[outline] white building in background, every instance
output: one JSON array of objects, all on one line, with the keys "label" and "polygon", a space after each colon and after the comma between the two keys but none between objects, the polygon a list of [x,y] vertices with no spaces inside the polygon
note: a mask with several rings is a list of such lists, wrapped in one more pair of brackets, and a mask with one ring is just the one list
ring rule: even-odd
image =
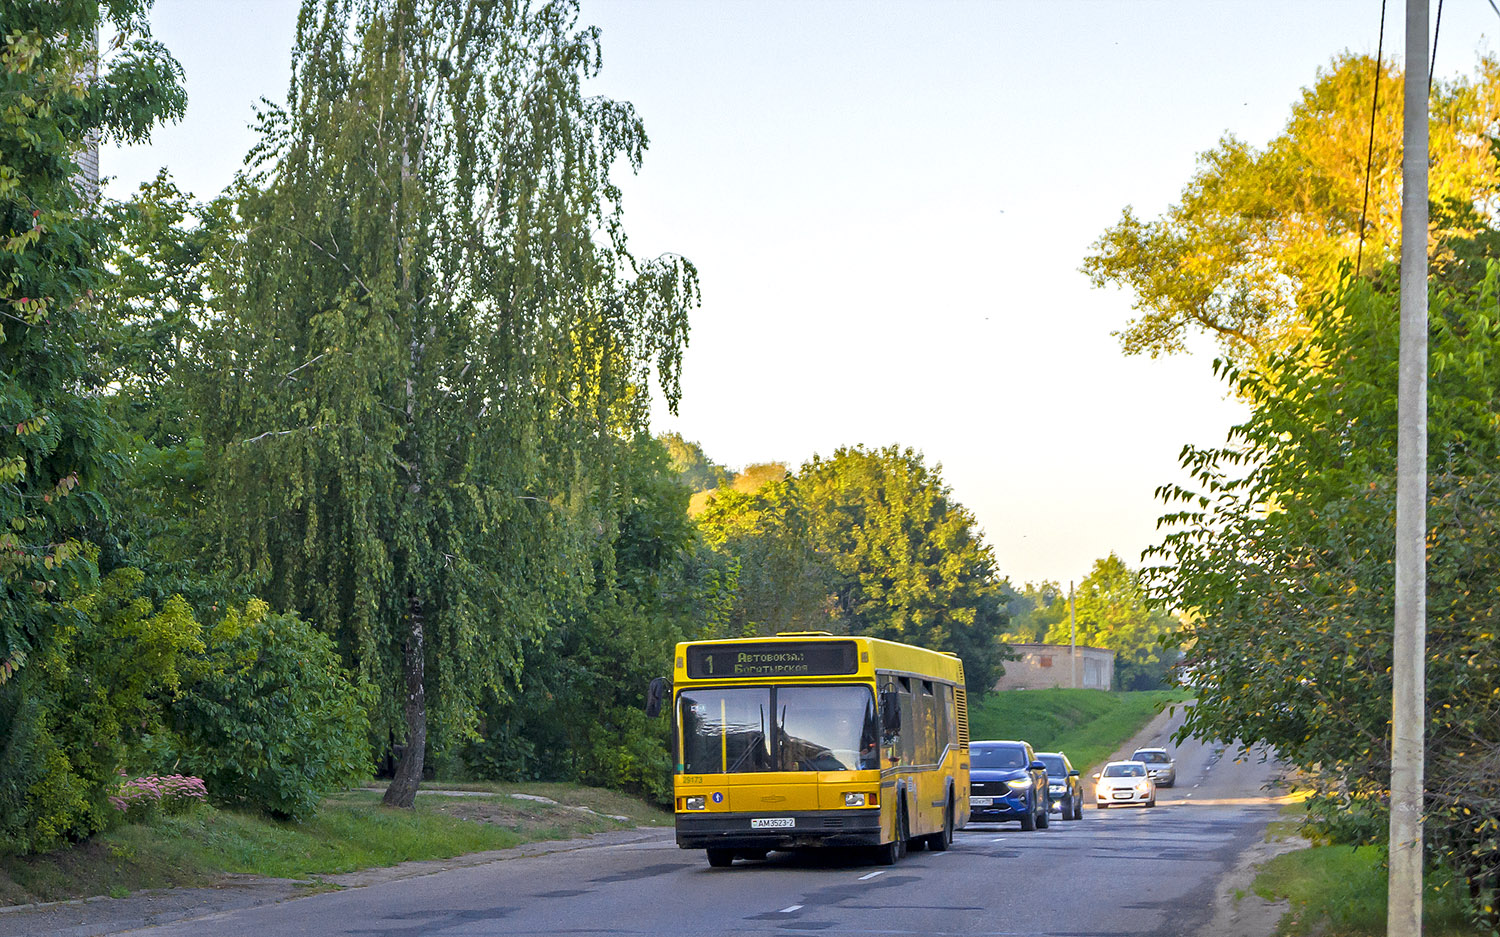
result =
[{"label": "white building in background", "polygon": [[1075,687],[1108,691],[1112,689],[1115,666],[1115,651],[1078,645],[1074,651],[1069,645],[1035,644],[1017,644],[1010,647],[1021,659],[1004,662],[1005,673],[995,686],[996,690],[1063,688]]},{"label": "white building in background", "polygon": [[[88,206],[97,205],[100,197],[100,176],[99,155],[101,138],[99,132],[90,132],[84,139],[82,148],[77,157],[79,171],[73,178],[74,184]],[[98,71],[98,40],[96,34],[94,44],[94,51],[82,76],[85,83],[92,85],[97,81]]]},{"label": "white building in background", "polygon": [[100,197],[99,142],[99,134],[91,132],[85,139],[84,147],[77,157],[79,171],[74,177],[74,183],[87,204],[92,205],[97,203]]}]

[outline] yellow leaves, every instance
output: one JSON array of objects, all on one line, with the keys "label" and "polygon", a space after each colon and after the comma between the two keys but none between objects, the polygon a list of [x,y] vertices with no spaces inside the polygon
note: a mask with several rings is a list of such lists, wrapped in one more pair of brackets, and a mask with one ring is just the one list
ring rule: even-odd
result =
[{"label": "yellow leaves", "polygon": [[8,658],[0,662],[0,685],[4,685],[26,663],[27,657],[24,651],[18,649]]},{"label": "yellow leaves", "polygon": [[37,415],[16,424],[14,433],[18,436],[32,435],[40,432],[46,427],[48,420],[45,415]]},{"label": "yellow leaves", "polygon": [[26,463],[23,456],[14,456],[0,461],[0,483],[13,483],[18,482],[26,476]]},{"label": "yellow leaves", "polygon": [[21,74],[30,71],[42,54],[44,47],[43,38],[39,32],[31,30],[26,32],[14,31],[5,36],[3,51],[0,51],[0,67],[14,74]]}]

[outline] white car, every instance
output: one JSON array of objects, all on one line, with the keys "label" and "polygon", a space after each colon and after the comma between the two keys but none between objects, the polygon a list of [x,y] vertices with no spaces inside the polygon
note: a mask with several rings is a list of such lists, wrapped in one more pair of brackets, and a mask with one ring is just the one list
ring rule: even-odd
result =
[{"label": "white car", "polygon": [[1125,804],[1142,804],[1146,807],[1154,807],[1156,803],[1156,786],[1146,765],[1139,761],[1109,762],[1100,773],[1092,776],[1095,781],[1095,799],[1097,808],[1103,809],[1109,806]]}]

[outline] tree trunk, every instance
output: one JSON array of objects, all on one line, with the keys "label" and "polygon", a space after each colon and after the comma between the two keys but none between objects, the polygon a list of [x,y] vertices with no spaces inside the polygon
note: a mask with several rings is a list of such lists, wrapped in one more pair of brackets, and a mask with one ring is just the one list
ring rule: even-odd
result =
[{"label": "tree trunk", "polygon": [[405,703],[406,738],[404,751],[397,764],[393,779],[383,797],[385,806],[412,808],[423,775],[426,734],[424,620],[421,599],[415,595],[408,595],[408,632],[404,650],[404,665],[407,693]]}]

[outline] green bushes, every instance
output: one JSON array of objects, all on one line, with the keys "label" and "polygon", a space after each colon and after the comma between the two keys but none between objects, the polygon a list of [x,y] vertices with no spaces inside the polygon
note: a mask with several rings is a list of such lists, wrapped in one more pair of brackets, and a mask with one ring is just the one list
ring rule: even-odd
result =
[{"label": "green bushes", "polygon": [[26,853],[45,850],[98,833],[122,814],[110,801],[126,768],[147,774],[188,771],[206,779],[209,795],[218,800],[251,805],[279,817],[308,815],[322,792],[363,776],[368,769],[366,697],[342,672],[330,641],[293,615],[271,615],[263,603],[253,601],[243,610],[232,610],[207,637],[186,602],[176,595],[158,605],[142,595],[143,573],[123,568],[104,577],[96,591],[68,604],[59,623],[0,687],[0,851]]},{"label": "green bushes", "polygon": [[217,801],[253,805],[279,818],[303,818],[314,812],[321,794],[369,775],[367,689],[352,682],[340,664],[331,640],[293,614],[271,614],[265,603],[252,599],[243,610],[231,610],[212,632],[208,652],[188,669],[182,689],[170,706],[172,746],[181,768],[204,778],[212,797]]},{"label": "green bushes", "polygon": [[200,627],[184,601],[174,598],[157,607],[138,594],[143,574],[126,568],[104,577],[97,592],[72,602],[20,671],[0,689],[0,848],[22,852],[39,851],[98,832],[113,818],[105,800],[116,782],[116,774],[160,723],[159,695],[179,684],[178,665],[184,653],[201,649]]},{"label": "green bushes", "polygon": [[673,784],[667,719],[647,719],[642,709],[620,707],[609,713],[611,720],[590,734],[579,776],[583,783],[633,792],[647,796],[662,804],[671,804],[673,799]]}]

